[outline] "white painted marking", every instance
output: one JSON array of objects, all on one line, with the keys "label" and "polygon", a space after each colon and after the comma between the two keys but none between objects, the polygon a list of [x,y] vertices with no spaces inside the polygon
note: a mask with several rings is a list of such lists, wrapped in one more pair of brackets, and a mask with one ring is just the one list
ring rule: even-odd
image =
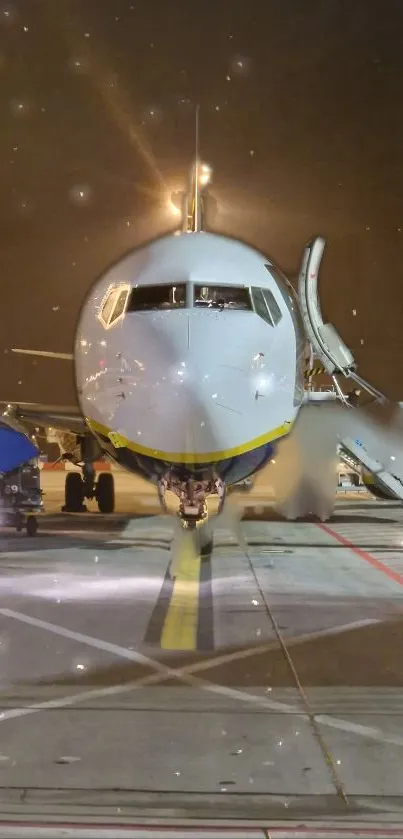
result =
[{"label": "white painted marking", "polygon": [[119,694],[157,682],[161,680],[161,674],[153,673],[155,674],[140,678],[134,682],[87,691],[83,691],[78,694],[74,694],[57,699],[22,707],[3,711],[0,711],[0,723],[10,720],[30,715],[44,711],[68,707],[84,702]]},{"label": "white painted marking", "polygon": [[[272,700],[222,685],[216,685],[191,674],[197,669],[197,663],[177,669],[170,668],[142,654],[108,642],[100,640],[30,616],[8,609],[0,609],[2,615],[82,643],[114,654],[120,657],[144,664],[156,672],[147,676],[141,677],[130,685],[120,685],[49,701],[40,705],[11,709],[0,714],[0,722],[51,708],[60,708],[93,698],[131,690],[172,677],[204,691],[264,708],[268,711],[297,715],[307,719],[306,714],[296,706]],[[320,715],[315,717],[319,723],[326,726],[351,733],[384,743],[403,746],[403,736],[385,734],[379,729],[358,724],[326,715]]]},{"label": "white painted marking", "polygon": [[[257,654],[262,654],[278,648],[278,640],[273,640],[257,647],[253,647],[228,653],[209,659],[204,659],[196,663],[191,665],[191,673],[201,672],[218,666],[250,657]],[[337,626],[327,629],[304,634],[285,639],[287,646],[293,646],[328,636],[334,635],[382,622],[378,619],[364,619],[362,620]],[[190,672],[189,670],[185,668],[186,672]]]},{"label": "white painted marking", "polygon": [[319,724],[349,733],[352,733],[373,740],[394,745],[403,746],[403,736],[395,735],[390,735],[382,731],[378,728],[362,725],[337,718],[327,715],[315,715],[315,719]]},{"label": "white painted marking", "polygon": [[112,643],[78,632],[69,629],[10,609],[0,609],[2,615],[52,633],[78,642],[135,662],[141,664],[161,673],[166,677],[171,676],[175,672],[168,667],[140,653]]}]

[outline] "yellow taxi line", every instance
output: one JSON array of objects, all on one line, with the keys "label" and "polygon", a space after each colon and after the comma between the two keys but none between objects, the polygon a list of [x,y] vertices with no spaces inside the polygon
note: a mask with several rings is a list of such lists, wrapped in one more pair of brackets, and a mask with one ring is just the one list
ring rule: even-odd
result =
[{"label": "yellow taxi line", "polygon": [[201,560],[196,548],[191,534],[186,534],[181,541],[180,553],[176,562],[176,577],[170,602],[161,633],[161,648],[169,650],[197,650],[197,637],[199,610],[200,582],[200,568]]}]

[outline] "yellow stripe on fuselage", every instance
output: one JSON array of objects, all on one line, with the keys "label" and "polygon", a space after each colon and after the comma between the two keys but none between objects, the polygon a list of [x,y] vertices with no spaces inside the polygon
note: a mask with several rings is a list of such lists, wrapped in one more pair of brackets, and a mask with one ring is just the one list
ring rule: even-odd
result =
[{"label": "yellow stripe on fuselage", "polygon": [[290,432],[292,425],[291,421],[285,422],[280,426],[241,445],[224,450],[212,452],[181,453],[164,451],[157,449],[153,449],[132,441],[125,437],[90,418],[85,417],[87,424],[93,432],[109,439],[116,449],[126,448],[136,453],[159,460],[175,463],[206,463],[217,462],[241,455],[282,437]]}]

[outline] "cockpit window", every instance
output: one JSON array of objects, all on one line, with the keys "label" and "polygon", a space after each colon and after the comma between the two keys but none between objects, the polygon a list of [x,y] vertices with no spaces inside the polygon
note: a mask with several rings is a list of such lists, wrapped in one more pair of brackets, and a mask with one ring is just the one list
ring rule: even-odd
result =
[{"label": "cockpit window", "polygon": [[157,310],[165,310],[183,308],[186,304],[186,287],[184,283],[179,285],[165,285],[139,286],[132,289],[126,312]]},{"label": "cockpit window", "polygon": [[118,295],[109,321],[109,325],[114,322],[123,314],[128,294],[128,289],[126,288],[121,291]]},{"label": "cockpit window", "polygon": [[109,295],[106,301],[103,306],[101,313],[101,318],[104,324],[104,325],[108,325],[110,316],[114,305],[117,299],[118,291],[114,289]]},{"label": "cockpit window", "polygon": [[263,295],[264,298],[273,321],[273,324],[276,325],[281,320],[282,314],[277,302],[272,292],[268,289],[262,289]]},{"label": "cockpit window", "polygon": [[294,400],[294,405],[300,404],[304,393],[304,380],[305,352],[305,329],[303,320],[300,309],[298,297],[292,285],[286,276],[277,268],[271,264],[266,264],[266,268],[274,279],[290,314],[294,325],[296,338],[296,374]]},{"label": "cockpit window", "polygon": [[266,268],[272,276],[293,318],[294,322],[297,322],[299,327],[304,331],[303,325],[300,312],[298,297],[291,283],[285,275],[274,266],[267,263]]},{"label": "cockpit window", "polygon": [[269,289],[252,287],[252,297],[255,309],[258,315],[267,322],[274,326],[282,319],[282,313],[272,293]]},{"label": "cockpit window", "polygon": [[99,316],[101,321],[106,328],[112,324],[121,317],[124,312],[127,298],[129,291],[129,286],[123,287],[121,286],[111,290],[107,298],[104,303]]},{"label": "cockpit window", "polygon": [[198,307],[240,310],[252,310],[252,307],[249,289],[241,286],[210,286],[194,285],[194,305]]}]

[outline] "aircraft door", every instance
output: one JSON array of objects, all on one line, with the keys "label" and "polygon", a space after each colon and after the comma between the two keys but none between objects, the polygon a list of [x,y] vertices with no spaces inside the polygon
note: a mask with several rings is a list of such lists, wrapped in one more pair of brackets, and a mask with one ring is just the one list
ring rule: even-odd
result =
[{"label": "aircraft door", "polygon": [[342,340],[333,325],[324,323],[320,307],[318,295],[318,275],[325,244],[325,240],[321,237],[317,237],[306,246],[301,268],[298,287],[301,312],[306,333],[315,354],[330,375],[338,372],[347,376],[356,366],[352,353]]}]

